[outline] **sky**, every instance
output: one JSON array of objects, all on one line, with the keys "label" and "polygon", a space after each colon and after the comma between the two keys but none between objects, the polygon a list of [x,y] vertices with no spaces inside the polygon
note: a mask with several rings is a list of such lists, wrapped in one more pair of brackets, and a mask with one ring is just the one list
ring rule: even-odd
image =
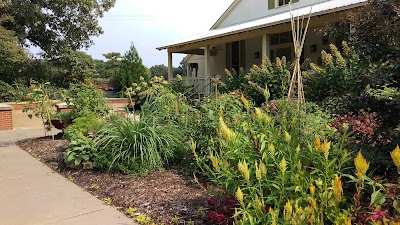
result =
[{"label": "sky", "polygon": [[[106,12],[103,18],[99,20],[100,26],[104,29],[104,34],[93,38],[94,45],[84,51],[91,55],[96,59],[104,59],[102,53],[119,52],[123,55],[129,48],[132,42],[134,44],[145,66],[150,67],[154,65],[162,64],[168,65],[167,50],[160,51],[155,48],[166,45],[208,30],[218,19],[234,0],[117,0],[115,7]],[[173,54],[173,66],[177,67],[185,54]]]}]

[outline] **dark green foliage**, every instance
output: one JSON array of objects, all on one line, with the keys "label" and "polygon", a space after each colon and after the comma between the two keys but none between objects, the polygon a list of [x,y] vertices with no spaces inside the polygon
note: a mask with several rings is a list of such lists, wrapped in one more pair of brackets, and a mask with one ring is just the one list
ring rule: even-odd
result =
[{"label": "dark green foliage", "polygon": [[77,50],[83,47],[89,47],[92,43],[91,37],[100,35],[103,32],[98,23],[98,19],[104,15],[103,13],[115,5],[115,0],[96,0],[82,1],[78,2],[69,0],[37,1],[7,1],[5,5],[3,0],[0,9],[0,15],[9,17],[10,20],[0,21],[0,25],[17,33],[20,43],[25,44],[29,41],[32,45],[40,47],[47,55],[60,55],[60,52],[67,49]]},{"label": "dark green foliage", "polygon": [[131,86],[131,84],[135,82],[139,82],[139,78],[144,77],[147,81],[150,77],[150,72],[147,72],[146,67],[142,64],[142,60],[139,55],[133,43],[132,43],[130,48],[125,54],[120,62],[120,65],[117,77],[117,81],[118,81],[121,87],[127,87]]},{"label": "dark green foliage", "polygon": [[77,167],[82,166],[86,169],[91,169],[95,166],[94,165],[93,163],[96,155],[96,149],[94,148],[94,144],[92,139],[86,137],[81,133],[76,133],[72,139],[65,153],[64,154],[64,162],[65,162],[67,166]]},{"label": "dark green foliage", "polygon": [[[63,138],[67,139],[67,140],[71,141],[73,140],[75,135],[79,133],[83,134],[83,136],[87,137],[90,133],[94,131],[97,126],[99,125],[100,121],[99,117],[95,114],[93,113],[89,113],[82,117],[79,117],[73,120],[73,124],[70,125],[65,129]],[[70,113],[64,113],[67,115]]]}]

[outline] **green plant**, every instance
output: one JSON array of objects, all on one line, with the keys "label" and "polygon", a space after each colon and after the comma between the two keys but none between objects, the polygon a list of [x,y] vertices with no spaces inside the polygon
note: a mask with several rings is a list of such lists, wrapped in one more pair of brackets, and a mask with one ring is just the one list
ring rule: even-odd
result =
[{"label": "green plant", "polygon": [[112,116],[99,130],[95,139],[95,148],[98,149],[98,155],[96,158],[96,165],[102,169],[113,170],[118,170],[127,173],[147,173],[150,169],[158,168],[165,164],[173,155],[174,149],[171,147],[178,145],[179,139],[174,130],[169,130],[168,127],[158,124],[149,123],[142,120],[136,122],[117,116]]},{"label": "green plant", "polygon": [[69,89],[63,92],[64,100],[71,109],[70,113],[73,118],[83,117],[89,113],[93,113],[100,117],[108,115],[111,108],[107,104],[106,100],[100,90],[98,90],[91,80],[87,80],[84,82],[74,81],[70,83]]},{"label": "green plant", "polygon": [[[94,131],[96,127],[100,125],[100,120],[98,116],[93,113],[89,113],[82,117],[79,117],[73,120],[73,124],[70,125],[65,129],[64,134],[64,138],[70,141],[74,139],[73,137],[78,133],[82,133],[83,136],[88,136],[90,132]],[[70,115],[68,112],[64,115],[68,116]],[[66,119],[65,116],[63,120]]]},{"label": "green plant", "polygon": [[269,90],[271,99],[279,99],[286,95],[290,82],[291,68],[287,64],[285,57],[275,59],[275,62],[271,62],[268,57],[264,57],[260,66],[255,65],[250,69],[250,73],[246,73],[242,68],[238,74],[234,71],[226,70],[227,80],[226,84],[222,84],[219,88],[221,92],[226,93],[238,90],[243,92],[257,105],[261,105],[265,100],[264,95],[265,89]]},{"label": "green plant", "polygon": [[136,221],[140,224],[146,224],[150,222],[151,220],[151,218],[142,214],[140,214],[136,217]]},{"label": "green plant", "polygon": [[137,212],[137,209],[132,207],[130,207],[126,209],[126,213],[131,217],[135,217]]},{"label": "green plant", "polygon": [[91,169],[94,167],[93,163],[95,159],[96,155],[96,150],[94,146],[93,140],[86,137],[81,133],[77,133],[73,138],[69,144],[68,148],[64,154],[64,160],[67,165],[72,165],[76,167],[83,165],[83,168],[87,169]]},{"label": "green plant", "polygon": [[[49,82],[43,83],[39,83],[33,80],[31,80],[30,92],[27,94],[26,98],[29,104],[22,111],[28,113],[28,118],[32,118],[33,115],[37,117],[42,119],[43,126],[45,131],[46,136],[46,131],[50,130],[54,141],[54,135],[51,128],[51,122],[52,108],[54,107],[54,103],[49,94],[49,88],[50,84]],[[31,105],[34,103],[36,105]]]},{"label": "green plant", "polygon": [[103,198],[103,202],[108,205],[111,205],[112,203],[112,199],[109,197],[105,198]]},{"label": "green plant", "polygon": [[179,216],[175,215],[175,216],[171,218],[171,222],[175,224],[178,224],[180,219]]},{"label": "green plant", "polygon": [[98,184],[94,183],[90,185],[92,186],[90,187],[91,189],[98,190],[100,187]]},{"label": "green plant", "polygon": [[234,117],[238,120],[230,121],[224,115],[220,116],[217,137],[211,139],[208,156],[202,156],[197,154],[195,142],[192,146],[196,159],[203,174],[216,184],[227,190],[228,194],[235,196],[240,206],[235,210],[234,218],[237,224],[346,224],[349,220],[351,213],[349,209],[341,206],[346,199],[343,195],[342,176],[346,171],[350,158],[350,153],[345,150],[346,134],[340,140],[335,134],[333,129],[329,127],[329,120],[322,118],[316,113],[305,113],[304,106],[298,107],[297,103],[289,103],[285,101],[271,101],[266,109],[254,108],[248,100],[241,97],[245,110]]}]

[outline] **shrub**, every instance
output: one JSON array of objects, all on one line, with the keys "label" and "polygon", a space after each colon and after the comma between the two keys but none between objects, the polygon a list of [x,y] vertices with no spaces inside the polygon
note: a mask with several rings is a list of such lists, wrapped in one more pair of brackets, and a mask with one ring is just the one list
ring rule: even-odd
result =
[{"label": "shrub", "polygon": [[281,58],[276,58],[275,62],[271,63],[271,61],[266,57],[264,57],[261,66],[254,65],[250,70],[250,74],[246,74],[242,68],[238,75],[235,71],[229,72],[231,71],[226,70],[227,82],[220,87],[220,91],[224,93],[230,92],[235,90],[239,90],[244,92],[249,99],[253,101],[256,105],[260,105],[265,102],[264,93],[267,88],[270,93],[270,99],[279,99],[283,97],[287,93],[290,82],[291,73],[285,57]]},{"label": "shrub", "polygon": [[206,161],[197,152],[195,143],[191,144],[195,155],[204,175],[216,184],[226,189],[228,193],[235,196],[241,206],[235,209],[234,221],[239,224],[325,224],[329,223],[340,224],[345,224],[350,218],[351,213],[349,209],[341,207],[345,199],[342,193],[342,178],[351,156],[345,149],[345,137],[338,139],[334,136],[334,130],[329,127],[329,121],[314,113],[306,114],[303,107],[283,101],[270,102],[270,106],[264,110],[252,107],[250,102],[242,97],[242,102],[246,110],[236,117],[242,118],[235,123],[231,123],[223,116],[219,117],[218,137],[212,140],[210,144],[210,150]]},{"label": "shrub", "polygon": [[69,108],[71,108],[70,114],[72,114],[74,118],[82,117],[89,113],[93,113],[99,116],[104,116],[108,115],[111,108],[107,104],[102,92],[98,90],[91,80],[88,80],[84,82],[81,82],[74,80],[70,84],[69,89],[64,92],[64,100],[67,104]]},{"label": "shrub", "polygon": [[95,161],[96,153],[96,149],[94,148],[94,144],[92,139],[86,137],[81,133],[74,130],[75,133],[71,139],[70,143],[64,155],[64,161],[67,166],[77,167],[81,166],[85,169],[91,169],[96,166],[92,163]]}]

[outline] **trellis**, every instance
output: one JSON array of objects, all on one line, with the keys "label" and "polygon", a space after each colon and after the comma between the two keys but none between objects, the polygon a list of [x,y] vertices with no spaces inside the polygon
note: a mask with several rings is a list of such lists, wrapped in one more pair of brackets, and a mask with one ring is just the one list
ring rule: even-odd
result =
[{"label": "trellis", "polygon": [[309,25],[312,10],[311,6],[310,11],[305,28],[304,27],[305,16],[303,16],[300,23],[300,16],[298,15],[296,20],[293,15],[291,5],[291,0],[289,4],[291,19],[291,25],[295,56],[294,65],[293,75],[292,76],[288,94],[288,100],[296,99],[296,88],[297,90],[297,100],[302,103],[305,102],[303,86],[302,79],[302,75],[300,65],[300,60],[306,37],[307,32]]}]

